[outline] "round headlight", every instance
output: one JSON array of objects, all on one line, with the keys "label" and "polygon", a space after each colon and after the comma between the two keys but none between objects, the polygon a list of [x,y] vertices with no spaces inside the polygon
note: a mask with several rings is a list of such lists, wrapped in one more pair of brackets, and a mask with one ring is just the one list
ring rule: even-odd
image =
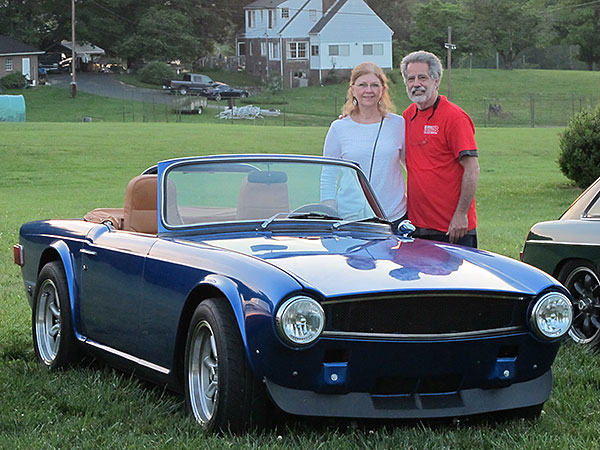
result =
[{"label": "round headlight", "polygon": [[561,337],[567,333],[571,325],[573,316],[573,310],[570,300],[563,294],[556,292],[552,292],[544,295],[538,299],[532,309],[530,321],[535,332],[543,339],[556,339]]},{"label": "round headlight", "polygon": [[315,300],[309,297],[303,296],[297,296],[289,299],[280,307],[276,315],[276,323],[278,332],[285,341],[292,345],[301,346],[307,345],[315,341],[320,335],[324,328],[325,318],[324,312],[320,304]]}]

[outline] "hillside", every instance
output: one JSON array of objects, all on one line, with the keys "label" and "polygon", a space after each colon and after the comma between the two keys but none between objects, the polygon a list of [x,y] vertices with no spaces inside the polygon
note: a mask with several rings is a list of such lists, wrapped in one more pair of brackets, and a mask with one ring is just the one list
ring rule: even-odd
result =
[{"label": "hillside", "polygon": [[[491,126],[536,127],[565,126],[572,115],[582,109],[595,106],[600,100],[600,72],[575,71],[535,70],[453,69],[452,74],[452,99],[469,113],[478,127]],[[220,122],[215,117],[219,108],[226,107],[226,102],[211,102],[205,114],[190,116],[176,116],[168,105],[154,102],[151,98],[145,102],[137,102],[126,99],[112,99],[90,95],[80,92],[76,99],[71,99],[67,89],[50,86],[41,86],[24,91],[11,91],[12,94],[24,94],[27,106],[27,120],[33,122],[66,122],[81,121],[83,117],[91,117],[96,121],[123,122]],[[237,104],[250,104],[279,109],[282,113],[279,117],[256,121],[260,125],[311,126],[326,126],[338,116],[344,101],[348,85],[344,82],[339,84],[290,89],[274,94],[266,90]],[[399,70],[390,72],[390,93],[400,113],[409,103]],[[447,73],[442,80],[440,90],[442,94],[447,94]]]}]

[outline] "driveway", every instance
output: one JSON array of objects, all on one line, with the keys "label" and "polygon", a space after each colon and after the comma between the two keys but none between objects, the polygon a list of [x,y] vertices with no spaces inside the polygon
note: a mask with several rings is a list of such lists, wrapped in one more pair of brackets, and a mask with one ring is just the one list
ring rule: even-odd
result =
[{"label": "driveway", "polygon": [[[145,102],[164,103],[170,104],[173,98],[167,93],[159,90],[143,88],[127,85],[115,78],[112,74],[89,72],[76,73],[76,78],[77,90],[83,92],[114,98]],[[68,74],[47,74],[47,84],[69,88],[71,81],[71,76]]]}]

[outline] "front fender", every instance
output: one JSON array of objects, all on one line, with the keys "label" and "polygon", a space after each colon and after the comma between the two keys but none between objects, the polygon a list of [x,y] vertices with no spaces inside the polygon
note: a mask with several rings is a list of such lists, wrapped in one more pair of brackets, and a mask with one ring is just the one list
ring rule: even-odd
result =
[{"label": "front fender", "polygon": [[247,346],[245,316],[244,309],[242,305],[243,300],[238,290],[238,287],[234,281],[224,276],[216,274],[207,274],[207,276],[199,282],[198,287],[202,288],[209,287],[216,289],[223,293],[230,305],[235,316],[244,345],[247,349]]},{"label": "front fender", "polygon": [[74,334],[79,341],[84,341],[85,339],[79,331],[79,317],[78,310],[76,306],[76,301],[78,290],[78,285],[74,270],[75,264],[72,254],[67,244],[64,241],[58,240],[50,243],[50,248],[54,249],[58,254],[62,263],[65,273],[69,295],[69,300],[71,316],[71,321]]}]

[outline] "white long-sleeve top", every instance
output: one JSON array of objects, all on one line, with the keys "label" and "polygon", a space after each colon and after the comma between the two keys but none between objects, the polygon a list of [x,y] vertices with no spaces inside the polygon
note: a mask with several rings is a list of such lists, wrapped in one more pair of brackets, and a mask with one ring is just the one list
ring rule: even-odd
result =
[{"label": "white long-sleeve top", "polygon": [[[404,143],[405,139],[405,123],[403,117],[389,112],[383,120],[373,157],[373,150],[380,123],[366,124],[357,123],[348,116],[333,122],[330,127],[325,139],[323,155],[329,157],[335,157],[358,163],[364,173],[370,178],[370,182],[384,211],[390,220],[395,220],[405,215],[407,205],[405,184],[402,169],[405,165]],[[321,184],[321,200],[336,199],[336,173],[328,174],[324,172]]]}]

